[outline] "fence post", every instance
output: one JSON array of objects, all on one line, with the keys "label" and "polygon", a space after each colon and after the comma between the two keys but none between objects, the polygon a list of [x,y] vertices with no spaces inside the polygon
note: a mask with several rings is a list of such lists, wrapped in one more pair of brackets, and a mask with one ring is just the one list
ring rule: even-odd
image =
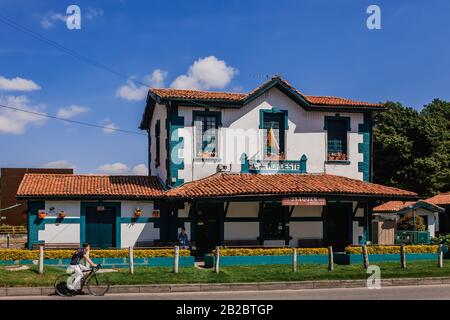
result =
[{"label": "fence post", "polygon": [[369,261],[368,256],[367,247],[366,245],[362,245],[362,251],[363,255],[364,267],[366,269],[368,269],[369,265]]},{"label": "fence post", "polygon": [[174,262],[173,271],[174,273],[178,273],[179,271],[179,246],[175,246],[174,251]]},{"label": "fence post", "polygon": [[328,249],[328,269],[329,271],[333,271],[334,269],[334,261],[333,250],[332,246],[329,246]]},{"label": "fence post", "polygon": [[45,246],[41,245],[39,247],[39,274],[43,274],[44,272],[44,247]]},{"label": "fence post", "polygon": [[295,248],[293,249],[292,264],[292,270],[293,272],[297,272],[297,249]]},{"label": "fence post", "polygon": [[215,264],[214,271],[215,273],[219,273],[220,259],[220,247],[218,246],[216,246],[215,253]]},{"label": "fence post", "polygon": [[443,244],[440,244],[439,247],[439,253],[438,251],[439,255],[438,257],[439,261],[438,264],[439,268],[443,268]]},{"label": "fence post", "polygon": [[401,261],[401,267],[402,269],[406,269],[406,261],[405,246],[406,245],[402,244],[400,249]]},{"label": "fence post", "polygon": [[134,274],[134,259],[133,248],[131,245],[129,248],[129,270],[130,274]]},{"label": "fence post", "polygon": [[7,247],[9,250],[10,246],[10,235],[8,232],[7,237]]}]

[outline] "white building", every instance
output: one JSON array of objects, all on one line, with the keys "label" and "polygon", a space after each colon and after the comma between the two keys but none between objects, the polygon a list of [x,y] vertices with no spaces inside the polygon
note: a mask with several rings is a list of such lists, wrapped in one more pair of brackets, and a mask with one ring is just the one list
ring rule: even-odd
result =
[{"label": "white building", "polygon": [[[143,240],[176,241],[179,230],[183,225],[200,252],[208,252],[214,245],[270,245],[313,246],[334,245],[338,250],[348,245],[369,239],[371,211],[380,201],[416,199],[415,193],[370,183],[372,176],[372,113],[385,110],[383,105],[325,96],[306,96],[280,77],[274,77],[248,94],[150,88],[140,128],[148,132],[149,164],[150,174],[168,190],[158,197],[138,194],[139,199],[158,204],[160,216],[133,230],[126,236],[123,221],[116,220],[115,230],[120,230],[121,240],[115,242],[115,246],[127,246],[143,236]],[[44,201],[46,210],[52,205],[46,195],[38,192],[31,197],[19,191],[19,198]],[[30,241],[48,241],[54,233],[40,230],[39,237]],[[119,202],[121,207],[128,205],[131,209],[144,204]],[[108,201],[131,201],[110,195]],[[81,227],[79,240],[86,239],[85,232]],[[69,201],[60,195],[54,200]],[[91,199],[97,201],[95,194],[88,194]],[[79,239],[74,236],[70,240],[75,242]]]}]

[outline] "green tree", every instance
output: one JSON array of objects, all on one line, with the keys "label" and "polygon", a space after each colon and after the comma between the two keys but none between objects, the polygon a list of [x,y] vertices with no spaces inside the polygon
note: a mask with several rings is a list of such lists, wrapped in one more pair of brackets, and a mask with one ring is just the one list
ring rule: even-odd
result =
[{"label": "green tree", "polygon": [[374,182],[414,191],[423,196],[428,196],[449,190],[450,176],[450,103],[435,99],[431,104],[424,106],[421,112],[403,106],[399,103],[386,102],[387,111],[378,113],[374,117]]}]

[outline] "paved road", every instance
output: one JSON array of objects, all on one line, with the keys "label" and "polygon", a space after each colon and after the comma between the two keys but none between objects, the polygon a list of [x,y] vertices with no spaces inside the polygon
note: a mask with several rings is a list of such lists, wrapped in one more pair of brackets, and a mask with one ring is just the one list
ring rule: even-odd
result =
[{"label": "paved road", "polygon": [[416,299],[430,299],[434,300],[441,299],[447,300],[450,299],[450,285],[431,285],[416,287],[412,286],[396,287],[385,287],[378,290],[374,289],[370,290],[366,288],[321,289],[292,290],[255,291],[197,292],[175,293],[123,294],[110,294],[103,297],[81,296],[70,298],[66,298],[55,296],[2,297],[0,299],[20,300],[27,299],[45,300],[54,299],[76,299],[80,300],[91,299],[120,300],[169,300],[173,299],[192,300],[204,300],[208,299],[219,300],[240,300],[263,299],[300,300],[304,299],[321,300],[369,300]]}]

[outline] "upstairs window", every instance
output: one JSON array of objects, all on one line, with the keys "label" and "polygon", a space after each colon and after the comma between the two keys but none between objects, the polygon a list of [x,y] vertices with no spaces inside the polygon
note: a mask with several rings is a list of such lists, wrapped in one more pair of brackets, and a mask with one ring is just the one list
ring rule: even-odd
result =
[{"label": "upstairs window", "polygon": [[328,119],[327,124],[327,161],[348,161],[349,157],[348,158],[347,135],[348,121],[345,119]]},{"label": "upstairs window", "polygon": [[263,131],[264,153],[264,159],[271,160],[285,160],[285,113],[264,113],[263,122]]},{"label": "upstairs window", "polygon": [[194,113],[195,141],[195,151],[196,157],[203,158],[216,158],[218,150],[218,137],[219,117],[220,113],[212,112],[207,112],[203,113]]},{"label": "upstairs window", "polygon": [[156,146],[155,165],[156,167],[160,166],[160,120],[157,120],[155,127],[155,134]]}]

